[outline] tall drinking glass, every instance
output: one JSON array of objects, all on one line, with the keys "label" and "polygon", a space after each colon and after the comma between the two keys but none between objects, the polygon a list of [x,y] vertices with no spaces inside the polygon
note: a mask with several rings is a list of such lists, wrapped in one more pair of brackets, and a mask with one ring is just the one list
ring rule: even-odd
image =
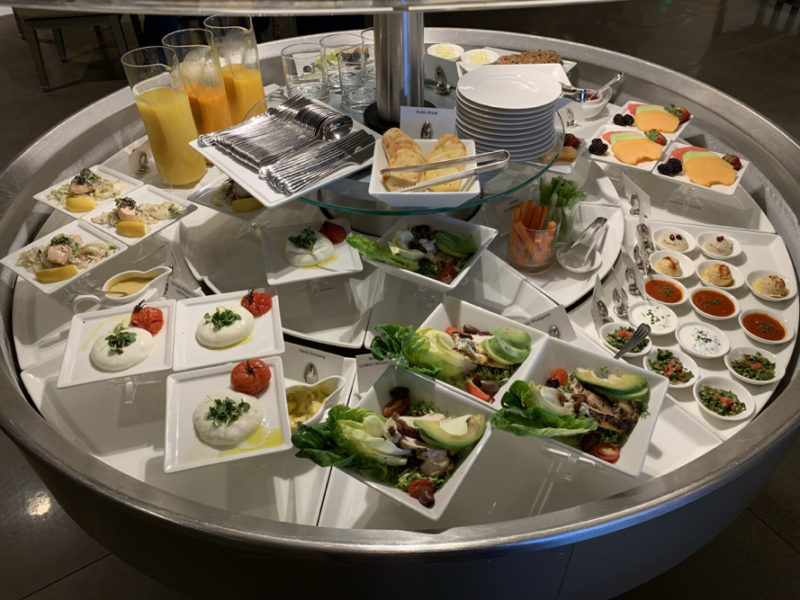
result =
[{"label": "tall drinking glass", "polygon": [[329,89],[325,82],[320,60],[320,46],[315,43],[299,43],[284,47],[281,51],[283,69],[289,97],[299,93],[311,98],[326,100],[329,96]]},{"label": "tall drinking glass", "polygon": [[361,35],[342,33],[325,36],[320,41],[320,57],[325,81],[330,91],[339,92],[341,88],[338,63],[341,53],[350,54],[358,54],[360,57],[362,41]]},{"label": "tall drinking glass", "polygon": [[376,66],[375,43],[375,35],[374,28],[369,28],[361,31],[362,44],[361,48],[364,64],[364,74],[367,79],[376,80]]},{"label": "tall drinking glass", "polygon": [[357,111],[363,111],[368,106],[376,101],[376,81],[367,77],[364,66],[364,62],[361,55],[350,52],[341,52],[338,57],[339,61],[338,66],[339,70],[342,99],[342,105]]},{"label": "tall drinking glass", "polygon": [[217,52],[213,45],[213,34],[205,29],[183,29],[168,34],[161,39],[164,46],[173,50],[173,70],[180,72],[180,80],[188,95],[197,128],[201,135],[226,128],[233,124]]},{"label": "tall drinking glass", "polygon": [[188,97],[180,82],[179,74],[171,70],[172,61],[169,56],[174,51],[160,46],[137,48],[121,56],[122,64],[135,98],[135,102],[142,118],[159,174],[164,183],[176,186],[190,185],[201,179],[206,172],[205,158],[189,146],[189,142],[197,138],[198,134]]},{"label": "tall drinking glass", "polygon": [[264,95],[264,90],[259,63],[257,46],[251,18],[246,16],[227,16],[215,15],[204,19],[204,26],[213,33],[214,44],[219,56],[225,88],[234,125],[240,123],[248,112]]}]

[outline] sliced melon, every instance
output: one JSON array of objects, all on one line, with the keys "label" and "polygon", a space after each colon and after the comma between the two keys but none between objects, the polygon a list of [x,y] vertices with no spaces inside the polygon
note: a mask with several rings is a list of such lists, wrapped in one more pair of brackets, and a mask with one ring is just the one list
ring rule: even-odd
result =
[{"label": "sliced melon", "polygon": [[78,270],[76,266],[71,264],[61,266],[37,270],[35,274],[38,281],[45,284],[59,282],[73,277],[78,274]]},{"label": "sliced melon", "polygon": [[116,230],[119,235],[126,237],[142,237],[146,235],[146,227],[145,223],[138,221],[120,221],[117,225]]},{"label": "sliced melon", "polygon": [[695,151],[690,151],[683,154],[683,162],[684,164],[692,159],[692,158],[704,156],[709,156],[713,157],[718,156],[712,152],[706,151],[707,152]]},{"label": "sliced melon", "polygon": [[610,137],[610,141],[612,145],[625,140],[641,139],[643,137],[642,134],[634,132],[614,132]]},{"label": "sliced melon", "polygon": [[635,116],[635,124],[638,129],[642,131],[647,131],[654,130],[666,133],[673,133],[678,129],[680,122],[678,118],[665,110],[661,106],[654,109],[643,110],[640,106]]},{"label": "sliced melon", "polygon": [[736,171],[729,163],[716,155],[710,156],[695,156],[692,160],[684,162],[684,171],[691,181],[696,184],[708,187],[715,184],[726,185],[732,185],[736,180]]},{"label": "sliced melon", "polygon": [[629,139],[623,140],[612,145],[611,149],[615,157],[623,163],[633,165],[652,160],[658,160],[661,156],[664,147],[641,135],[638,139]]},{"label": "sliced melon", "polygon": [[684,155],[688,152],[710,152],[707,148],[691,146],[680,148],[675,150],[670,153],[670,158],[676,158],[682,161]]},{"label": "sliced melon", "polygon": [[88,196],[72,196],[67,198],[66,203],[66,209],[71,212],[88,212],[94,209],[96,205],[94,199]]},{"label": "sliced melon", "polygon": [[631,115],[635,115],[637,111],[640,106],[644,105],[640,103],[631,103],[627,105],[627,110]]},{"label": "sliced melon", "polygon": [[233,212],[238,213],[242,213],[251,212],[262,208],[262,205],[259,201],[252,197],[245,197],[233,199],[231,204]]}]

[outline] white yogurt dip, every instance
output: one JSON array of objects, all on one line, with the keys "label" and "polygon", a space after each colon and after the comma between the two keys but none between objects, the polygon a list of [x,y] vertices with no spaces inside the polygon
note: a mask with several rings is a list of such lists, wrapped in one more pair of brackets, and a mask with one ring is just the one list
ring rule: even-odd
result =
[{"label": "white yogurt dip", "polygon": [[677,335],[679,343],[685,351],[696,356],[709,358],[723,356],[729,348],[729,343],[723,332],[714,327],[697,323],[692,323],[684,326],[679,329]]},{"label": "white yogurt dip", "polygon": [[630,308],[629,318],[634,325],[638,325],[642,323],[646,323],[650,326],[652,334],[661,335],[674,331],[677,325],[677,316],[672,310],[665,306],[659,304],[639,303]]}]

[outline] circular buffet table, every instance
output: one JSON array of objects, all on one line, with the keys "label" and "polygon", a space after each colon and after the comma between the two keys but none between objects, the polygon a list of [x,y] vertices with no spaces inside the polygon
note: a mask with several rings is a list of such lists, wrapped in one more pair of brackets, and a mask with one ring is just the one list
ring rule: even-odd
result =
[{"label": "circular buffet table", "polygon": [[[410,517],[386,499],[344,475],[284,457],[244,461],[173,474],[163,473],[163,377],[55,390],[55,381],[72,310],[66,307],[67,294],[44,296],[5,270],[0,295],[3,319],[3,368],[20,393],[0,400],[0,425],[21,448],[64,509],[103,545],[147,574],[183,590],[241,596],[246,591],[338,595],[384,591],[400,564],[414,586],[455,595],[508,595],[534,580],[539,597],[607,597],[639,584],[676,563],[717,534],[749,504],[792,441],[800,423],[796,404],[795,351],[784,348],[788,373],[780,385],[760,394],[760,414],[752,421],[722,430],[692,412],[684,395],[666,403],[659,424],[643,474],[637,480],[569,457],[553,457],[545,445],[507,435],[495,436],[509,462],[477,464],[462,492],[473,504],[456,502],[440,522]],[[800,257],[796,214],[800,188],[800,147],[774,125],[734,99],[689,78],[633,58],[577,44],[531,36],[469,30],[428,29],[425,41],[512,49],[552,48],[578,63],[572,82],[597,85],[613,71],[623,70],[628,78],[615,103],[635,97],[692,106],[697,130],[689,134],[711,147],[734,148],[753,163],[732,212],[708,197],[702,215],[719,227],[748,229],[755,248],[772,248],[787,267]],[[4,254],[66,221],[33,201],[32,195],[79,167],[111,161],[124,168],[122,151],[142,136],[143,128],[128,88],[100,100],[59,125],[27,149],[0,177],[3,217],[0,232]],[[251,224],[201,208],[150,246],[128,250],[126,256],[138,265],[167,255],[171,262],[185,259],[186,280],[224,292],[264,284],[263,269],[234,267],[244,256],[261,255],[258,232]],[[597,343],[585,299],[592,285],[548,289],[546,279],[526,281],[488,252],[477,275],[455,295],[501,313],[515,307],[526,317],[561,303],[568,306],[581,345]],[[333,293],[320,284],[278,290],[287,333],[323,345],[288,345],[284,365],[304,365],[310,359],[355,376],[354,356],[368,339],[371,312],[403,325],[419,317],[414,310],[380,301],[358,318],[364,336],[343,335],[340,323],[325,333],[303,330],[304,298]],[[621,173],[611,170],[595,201],[584,203],[585,220],[606,213],[630,228],[627,199],[620,197]],[[399,280],[368,270],[355,279],[356,296],[392,298]],[[307,220],[318,214],[317,199],[264,212],[263,226]],[[697,209],[653,200],[653,220],[678,220],[684,228],[699,227]],[[260,46],[265,82],[280,81],[280,49],[287,41]],[[489,219],[487,213],[516,198],[513,192],[486,205],[472,220]],[[416,302],[428,312],[440,298],[419,293]],[[369,378],[370,367],[362,366],[354,383],[359,390]],[[660,199],[674,189],[660,183],[647,190]],[[797,324],[797,298],[785,312]],[[238,572],[237,579],[219,578],[218,572]],[[616,243],[627,251],[631,240]]]}]

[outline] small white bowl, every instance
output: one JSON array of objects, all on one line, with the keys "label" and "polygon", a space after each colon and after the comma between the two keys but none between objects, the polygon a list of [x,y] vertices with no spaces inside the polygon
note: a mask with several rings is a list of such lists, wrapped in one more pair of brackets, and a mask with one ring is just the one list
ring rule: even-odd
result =
[{"label": "small white bowl", "polygon": [[[725,333],[713,325],[699,322],[689,322],[680,326],[675,334],[681,348],[687,353],[698,358],[719,358],[727,354],[730,349],[730,341]],[[708,338],[711,342],[703,343],[701,338]]]},{"label": "small white bowl", "polygon": [[628,318],[635,327],[642,323],[647,323],[651,328],[651,335],[666,335],[674,332],[677,327],[678,321],[677,314],[670,308],[666,305],[661,303],[654,303],[643,301],[631,305],[628,312]]},{"label": "small white bowl", "polygon": [[[689,294],[687,289],[680,281],[664,276],[651,276],[645,283],[645,292],[652,301],[671,307],[682,305],[687,301]],[[647,284],[651,281],[663,281],[678,288],[682,294],[680,300],[673,302],[666,302],[652,297],[647,291]]]},{"label": "small white bowl", "polygon": [[[660,275],[674,279],[683,280],[691,278],[695,273],[695,266],[692,260],[682,253],[676,251],[658,250],[649,255],[649,260],[650,266]],[[661,259],[667,257],[671,257],[679,262],[682,273],[679,277],[660,272],[656,266]]]},{"label": "small white bowl", "polygon": [[[601,337],[604,344],[615,353],[620,350],[606,341],[606,336],[623,327],[628,327],[623,323],[607,323],[601,327],[600,332]],[[624,354],[623,357],[628,358],[633,358],[642,356],[648,353],[652,346],[650,339],[649,337],[645,339],[647,343],[642,350],[635,352],[630,351]],[[634,330],[636,328],[628,328]]]},{"label": "small white bowl", "polygon": [[[690,299],[691,306],[697,314],[704,318],[712,320],[725,320],[737,317],[740,312],[741,308],[736,298],[729,293],[721,289],[716,288],[716,289],[702,287],[692,291]],[[706,292],[708,291],[712,291],[720,294],[731,301],[733,304],[734,309],[731,314],[724,316],[716,316],[705,311],[696,304],[694,300],[695,295],[701,292]]]},{"label": "small white bowl", "polygon": [[[683,230],[676,227],[663,227],[653,232],[653,240],[656,245],[663,250],[667,250],[675,252],[680,252],[684,254],[690,254],[697,246],[694,236]],[[683,250],[677,250],[661,243],[661,238],[665,235],[680,235],[687,243],[687,248]]]},{"label": "small white bowl", "polygon": [[447,60],[458,61],[464,52],[463,47],[450,43],[437,43],[428,47],[426,51],[429,55]]},{"label": "small white bowl", "polygon": [[[295,385],[308,388],[325,385],[326,387],[325,391],[327,395],[321,404],[317,412],[306,420],[301,423],[308,425],[318,423],[326,412],[329,405],[334,398],[338,398],[339,392],[344,385],[345,381],[343,377],[334,375],[323,379],[314,384],[306,384],[300,383]],[[288,402],[288,395],[285,400]],[[290,422],[291,420],[291,412],[290,414]]]},{"label": "small white bowl", "polygon": [[580,104],[580,108],[582,109],[584,118],[591,119],[597,116],[609,102],[614,92],[613,88],[607,88],[602,94],[600,98],[586,101]]},{"label": "small white bowl", "polygon": [[[755,403],[750,393],[739,383],[724,376],[707,376],[701,378],[696,381],[693,387],[693,394],[698,405],[701,411],[711,417],[725,421],[738,421],[750,418],[755,412]],[[700,399],[699,393],[700,389],[705,386],[716,388],[731,392],[737,396],[739,400],[745,404],[745,410],[738,414],[730,416],[723,416],[707,408]]]},{"label": "small white bowl", "polygon": [[[790,300],[796,296],[797,290],[792,278],[788,278],[781,274],[771,270],[765,269],[759,269],[750,272],[745,278],[747,286],[755,296],[763,300],[771,302],[780,302]],[[755,286],[755,282],[770,275],[776,275],[782,278],[786,284],[788,295],[784,297],[774,297],[768,296],[756,290]]]},{"label": "small white bowl", "polygon": [[[751,346],[742,346],[733,349],[724,358],[725,365],[734,377],[742,381],[752,385],[767,385],[778,382],[783,378],[785,371],[778,358],[771,352]],[[732,362],[740,359],[745,355],[754,355],[759,352],[766,359],[775,364],[775,375],[771,379],[765,380],[756,380],[748,378],[736,372],[732,366]]]},{"label": "small white bowl", "polygon": [[650,361],[655,360],[659,350],[669,350],[673,355],[677,359],[682,363],[684,369],[692,373],[692,377],[689,381],[682,383],[669,383],[670,388],[675,389],[683,389],[692,386],[699,376],[699,369],[695,361],[687,354],[679,350],[667,349],[662,349],[654,347],[643,359],[644,368],[649,371],[655,373],[657,372],[650,366]]},{"label": "small white bowl", "polygon": [[708,231],[697,236],[697,244],[703,254],[711,258],[715,259],[730,260],[738,256],[742,251],[741,245],[736,239],[729,235],[724,236],[732,242],[733,250],[730,255],[723,255],[712,252],[703,247],[705,243],[721,235],[721,233]]},{"label": "small white bowl", "polygon": [[[696,266],[696,273],[702,284],[722,290],[728,291],[740,288],[745,282],[745,278],[740,269],[729,263],[719,260],[703,260]],[[704,278],[703,273],[710,267],[715,264],[719,264],[727,266],[733,278],[733,283],[729,286],[722,286],[714,284]]]},{"label": "small white bowl", "polygon": [[493,50],[486,48],[479,48],[466,51],[460,57],[461,61],[470,65],[476,65],[481,66],[498,63],[499,55]]},{"label": "small white bowl", "polygon": [[[757,342],[765,344],[776,345],[786,343],[793,339],[794,335],[794,330],[787,320],[780,316],[772,312],[758,308],[754,309],[749,309],[741,312],[739,316],[739,323],[746,335],[751,339]],[[778,340],[768,340],[758,336],[747,329],[744,325],[744,320],[749,314],[760,313],[765,314],[779,322],[783,325],[785,332],[784,338]]]}]

